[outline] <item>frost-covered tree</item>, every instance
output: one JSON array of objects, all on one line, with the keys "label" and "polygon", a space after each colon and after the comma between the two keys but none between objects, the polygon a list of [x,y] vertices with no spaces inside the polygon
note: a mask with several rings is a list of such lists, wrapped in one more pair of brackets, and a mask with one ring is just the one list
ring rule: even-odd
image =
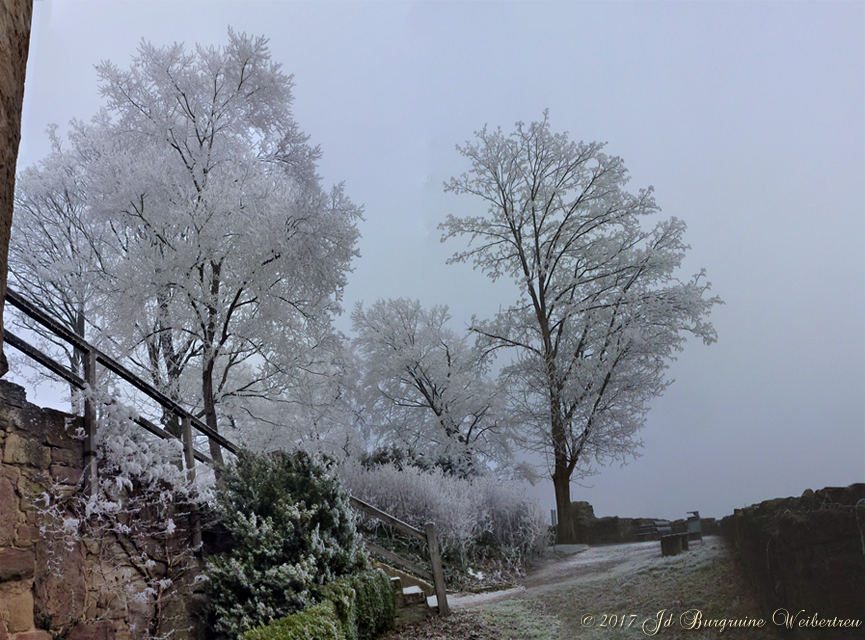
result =
[{"label": "frost-covered tree", "polygon": [[[55,125],[47,129],[53,150],[45,159],[23,171],[17,179],[13,232],[9,255],[9,282],[12,288],[28,298],[56,320],[82,338],[98,341],[96,329],[103,306],[100,293],[112,252],[107,240],[110,230],[106,224],[94,216],[88,202],[88,167],[98,153],[101,141],[95,140],[102,131],[73,120],[69,148],[64,149]],[[24,317],[17,321],[62,351],[71,370],[83,377],[81,354],[40,325]]]},{"label": "frost-covered tree", "polygon": [[449,456],[462,465],[471,465],[479,455],[482,460],[504,462],[509,456],[507,441],[507,422],[500,412],[497,390],[489,376],[489,362],[467,336],[461,336],[446,326],[450,318],[447,306],[422,307],[419,301],[397,299],[377,301],[366,309],[359,303],[352,314],[355,347],[363,359],[362,387],[365,392],[367,421],[374,425],[381,444],[408,447],[412,451],[425,452],[432,460],[437,456]]},{"label": "frost-covered tree", "polygon": [[[315,168],[321,150],[310,145],[290,113],[292,81],[270,57],[266,39],[228,31],[228,43],[222,47],[198,47],[189,52],[180,44],[159,48],[143,41],[128,70],[105,61],[96,67],[106,105],[87,130],[102,143],[81,167],[86,188],[83,207],[90,221],[111,231],[100,246],[111,250],[112,259],[102,264],[102,332],[115,352],[131,357],[159,388],[173,398],[193,405],[212,430],[244,418],[254,405],[281,398],[292,389],[298,371],[316,370],[338,343],[330,324],[337,312],[358,236],[356,225],[362,212],[344,193],[341,185],[324,190]],[[211,455],[219,462],[222,458],[219,447],[211,442]]]},{"label": "frost-covered tree", "polygon": [[705,318],[719,299],[705,297],[709,287],[703,272],[684,282],[675,275],[688,247],[682,240],[686,224],[674,218],[658,222],[651,230],[643,227],[648,218],[659,211],[649,187],[633,195],[624,189],[629,177],[620,158],[603,154],[603,144],[570,142],[566,134],[551,133],[546,112],[542,123],[518,124],[511,135],[484,129],[477,133],[478,142],[456,147],[472,164],[469,172],[449,181],[445,190],[480,197],[489,205],[486,216],[450,217],[442,224],[443,240],[463,235],[471,237],[469,249],[455,254],[450,262],[470,261],[492,279],[511,278],[522,292],[518,301],[487,322],[477,322],[471,329],[487,341],[489,350],[513,348],[515,360],[501,372],[509,391],[511,415],[525,427],[523,445],[546,454],[556,495],[561,541],[570,539],[570,482],[595,472],[595,465],[625,459],[641,446],[635,435],[644,423],[649,401],[664,392],[667,364],[682,347],[688,332],[711,344],[717,335]]},{"label": "frost-covered tree", "polygon": [[[201,413],[212,430],[219,427],[217,404],[226,399],[278,397],[292,373],[332,339],[330,316],[340,311],[339,301],[351,259],[356,255],[358,208],[344,195],[341,185],[324,191],[314,167],[320,150],[309,145],[290,113],[292,80],[270,58],[266,40],[230,32],[228,45],[186,51],[181,44],[159,49],[143,42],[128,71],[106,62],[96,67],[109,112],[117,118],[114,130],[126,152],[126,160],[101,165],[102,209],[114,222],[127,256],[117,280],[131,286],[122,298],[127,304],[116,317],[127,321],[144,316],[140,339],[171,365],[175,358],[197,372]],[[214,459],[221,460],[220,449],[211,442]]]},{"label": "frost-covered tree", "polygon": [[323,452],[337,459],[360,455],[367,445],[362,402],[358,379],[360,368],[347,340],[341,339],[333,350],[319,350],[314,361],[297,370],[279,398],[260,401],[249,399],[237,406],[229,399],[223,404],[229,404],[228,412],[242,430],[247,422],[256,425],[245,442],[255,451],[292,450],[301,449],[312,452]]}]

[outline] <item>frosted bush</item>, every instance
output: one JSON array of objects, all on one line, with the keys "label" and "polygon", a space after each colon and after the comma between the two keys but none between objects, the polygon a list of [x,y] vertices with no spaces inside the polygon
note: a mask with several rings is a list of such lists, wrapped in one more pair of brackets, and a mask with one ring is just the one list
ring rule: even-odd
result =
[{"label": "frosted bush", "polygon": [[367,468],[352,459],[340,464],[339,474],[350,494],[421,530],[427,522],[435,523],[443,553],[463,563],[489,555],[514,560],[518,563],[546,544],[547,530],[539,505],[526,495],[524,488],[518,482],[501,480],[489,475],[466,479],[447,474],[439,469],[423,470],[409,466],[400,469],[390,463]]},{"label": "frosted bush", "polygon": [[391,464],[381,465],[368,470],[355,461],[346,461],[340,467],[339,473],[347,489],[354,497],[369,503],[411,525],[422,530],[426,522],[432,522],[436,524],[442,548],[445,552],[464,548],[481,534],[482,521],[469,515],[477,511],[477,499],[472,491],[467,491],[468,483],[447,475],[439,469],[424,471],[414,467],[407,467],[401,470]]},{"label": "frosted bush", "polygon": [[492,476],[481,476],[473,481],[472,488],[478,494],[479,512],[485,514],[488,523],[480,542],[494,548],[517,553],[519,557],[526,557],[543,550],[548,541],[549,531],[546,520],[538,502],[527,495],[523,486],[516,482],[499,480]]},{"label": "frosted bush", "polygon": [[[70,491],[70,487],[58,483],[43,494],[41,509],[41,532],[49,542],[49,563],[61,562],[55,542],[72,549],[84,542],[89,553],[97,555],[100,562],[88,563],[86,581],[90,586],[86,602],[124,602],[127,616],[139,615],[146,610],[151,617],[132,638],[156,637],[149,632],[158,629],[165,620],[161,602],[174,597],[172,579],[187,570],[193,551],[192,511],[207,502],[211,490],[200,481],[190,481],[180,462],[183,453],[180,442],[174,439],[161,439],[147,432],[135,423],[137,413],[98,390],[86,390],[78,400],[91,400],[97,406],[96,457],[98,481],[90,495],[86,495],[81,484]],[[111,571],[120,555],[125,555],[134,571],[120,577]],[[132,611],[128,603],[146,604]],[[125,592],[125,600],[116,598]]]},{"label": "frosted bush", "polygon": [[366,568],[366,559],[346,495],[331,471],[329,461],[300,451],[290,454],[280,451],[259,455],[241,449],[236,462],[225,469],[216,490],[216,516],[230,538],[230,550],[213,556],[207,561],[208,591],[214,616],[213,627],[219,638],[234,639],[259,624],[265,624],[302,610],[315,603],[315,590],[341,576]]},{"label": "frosted bush", "polygon": [[187,472],[180,463],[183,455],[182,443],[175,438],[161,439],[149,433],[133,421],[138,417],[135,411],[108,398],[102,398],[96,440],[100,481],[106,494],[113,495],[136,487],[151,494],[154,499],[163,504],[172,503],[178,498],[205,503],[211,496],[211,486],[200,480],[190,482]]}]

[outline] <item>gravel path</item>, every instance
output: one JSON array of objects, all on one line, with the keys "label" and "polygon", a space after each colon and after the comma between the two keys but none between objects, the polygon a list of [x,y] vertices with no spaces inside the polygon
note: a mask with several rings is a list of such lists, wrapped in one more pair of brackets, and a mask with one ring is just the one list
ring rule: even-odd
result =
[{"label": "gravel path", "polygon": [[[740,640],[775,640],[779,637],[773,628],[727,628],[722,635],[717,628],[682,628],[692,622],[685,612],[699,613],[704,620],[754,620],[762,617],[754,595],[725,543],[721,539],[708,537],[680,556],[662,558],[658,541],[596,547],[555,548],[533,567],[519,588],[488,594],[449,597],[453,615],[402,629],[387,636],[387,640],[582,640],[660,637],[676,639],[701,640],[712,638]],[[665,621],[670,620],[670,626],[663,626],[651,635],[661,610]]]}]

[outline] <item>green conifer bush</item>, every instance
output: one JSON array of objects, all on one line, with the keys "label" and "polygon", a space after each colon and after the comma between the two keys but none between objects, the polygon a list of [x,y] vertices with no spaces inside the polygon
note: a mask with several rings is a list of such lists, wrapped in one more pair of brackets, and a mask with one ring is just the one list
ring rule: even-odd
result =
[{"label": "green conifer bush", "polygon": [[395,617],[396,597],[388,577],[383,571],[376,569],[353,575],[345,576],[319,590],[322,602],[303,611],[269,623],[260,625],[243,634],[243,640],[372,640],[393,626]]},{"label": "green conifer bush", "polygon": [[316,603],[315,591],[341,576],[362,570],[368,564],[346,495],[332,471],[333,461],[300,451],[292,453],[276,452],[260,455],[243,449],[235,462],[224,469],[216,490],[216,517],[231,539],[229,550],[210,557],[207,564],[208,591],[211,601],[214,632],[233,640],[252,628],[300,611]]},{"label": "green conifer bush", "polygon": [[396,614],[396,595],[391,584],[390,577],[378,568],[358,574],[343,577],[323,590],[322,597],[334,603],[346,640],[372,640],[393,626]]}]

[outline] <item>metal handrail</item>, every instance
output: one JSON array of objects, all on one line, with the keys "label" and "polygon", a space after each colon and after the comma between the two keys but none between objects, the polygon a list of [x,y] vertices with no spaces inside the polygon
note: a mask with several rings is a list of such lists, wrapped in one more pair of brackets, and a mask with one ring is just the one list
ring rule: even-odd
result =
[{"label": "metal handrail", "polygon": [[[212,429],[176,402],[140,378],[114,359],[56,321],[19,294],[7,288],[6,301],[68,343],[83,355],[85,374],[83,378],[23,339],[6,329],[3,336],[4,341],[59,376],[77,389],[95,388],[96,379],[95,364],[99,363],[178,416],[182,423],[182,435],[179,437],[139,416],[133,422],[162,439],[176,438],[183,442],[185,462],[193,474],[194,458],[212,466],[213,460],[192,447],[192,427],[235,455],[239,452],[239,447]],[[427,545],[430,553],[431,574],[386,550],[367,543],[371,551],[395,560],[433,580],[439,611],[443,616],[449,613],[439,546],[435,526],[431,523],[427,523],[423,532],[356,498],[350,496],[350,503],[353,507],[381,520],[419,539]],[[84,482],[85,490],[90,494],[97,485],[96,453],[95,444],[96,420],[95,406],[92,400],[85,398],[84,417],[84,457],[85,467]]]},{"label": "metal handrail", "polygon": [[[213,466],[213,459],[193,448],[192,427],[231,453],[238,454],[239,447],[211,428],[175,401],[136,375],[120,363],[62,325],[18,293],[7,288],[6,297],[7,302],[69,344],[83,355],[85,376],[82,377],[9,330],[4,328],[4,341],[48,369],[79,390],[96,387],[96,363],[102,365],[165,408],[176,414],[185,428],[179,437],[140,416],[134,417],[134,422],[152,434],[164,439],[173,438],[180,439],[184,446],[184,458],[192,474],[194,459]],[[96,408],[91,399],[85,398],[84,409],[84,455],[85,469],[84,480],[85,490],[90,494],[96,485],[98,477],[95,461]]]},{"label": "metal handrail", "polygon": [[[4,341],[51,371],[79,390],[85,390],[88,385],[85,380],[40,350],[8,330],[4,328]],[[141,416],[137,416],[132,420],[137,424],[154,435],[163,439],[178,438],[175,435],[149,421]],[[193,449],[193,454],[196,459],[209,465],[213,464],[212,458],[198,451]]]},{"label": "metal handrail", "polygon": [[[239,447],[211,428],[175,401],[140,378],[114,359],[106,354],[47,315],[19,294],[7,288],[6,300],[11,304],[83,353],[94,353],[97,362],[137,388],[162,406],[172,411],[181,418],[188,416],[193,427],[232,453],[237,454]],[[70,378],[74,373],[42,354],[43,358],[51,360],[52,367],[42,360],[37,360],[71,383],[83,389]],[[54,367],[64,369],[66,372],[58,372]],[[37,351],[32,345],[27,345],[32,350]],[[19,338],[19,344],[26,343]],[[19,348],[10,341],[11,346]]]}]

